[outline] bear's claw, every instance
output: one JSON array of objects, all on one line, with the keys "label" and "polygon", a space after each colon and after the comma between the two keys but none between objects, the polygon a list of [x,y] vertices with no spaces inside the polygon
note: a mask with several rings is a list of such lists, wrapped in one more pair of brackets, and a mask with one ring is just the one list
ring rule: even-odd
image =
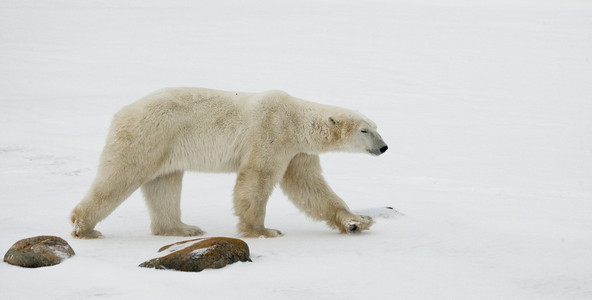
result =
[{"label": "bear's claw", "polygon": [[373,224],[374,222],[371,217],[362,215],[353,215],[353,216],[345,221],[341,230],[344,233],[356,233],[360,232],[364,230],[368,230]]},{"label": "bear's claw", "polygon": [[358,223],[350,223],[352,224],[348,224],[348,232],[354,232],[358,231],[359,228]]}]

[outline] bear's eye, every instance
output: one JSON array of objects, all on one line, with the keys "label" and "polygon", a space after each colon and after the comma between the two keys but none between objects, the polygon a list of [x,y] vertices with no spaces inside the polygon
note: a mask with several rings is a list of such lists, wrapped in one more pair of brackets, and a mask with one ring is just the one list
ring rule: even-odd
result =
[{"label": "bear's eye", "polygon": [[365,129],[363,129],[362,128],[361,133],[367,133],[369,132]]}]

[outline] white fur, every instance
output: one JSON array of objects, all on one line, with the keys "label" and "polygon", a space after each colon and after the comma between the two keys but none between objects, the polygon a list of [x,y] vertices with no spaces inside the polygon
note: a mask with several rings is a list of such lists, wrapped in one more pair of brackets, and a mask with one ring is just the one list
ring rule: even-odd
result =
[{"label": "white fur", "polygon": [[280,91],[260,93],[239,93],[197,88],[169,88],[155,92],[124,108],[114,117],[100,161],[97,176],[88,193],[72,212],[75,237],[94,238],[102,235],[93,228],[105,218],[134,191],[141,187],[151,215],[151,229],[154,234],[187,236],[203,234],[202,229],[181,223],[180,200],[183,171],[214,172],[237,172],[238,176],[234,191],[235,212],[239,218],[238,230],[246,237],[279,236],[282,232],[264,227],[265,208],[269,195],[278,182],[289,198],[308,215],[344,232],[368,229],[373,221],[368,217],[352,214],[345,203],[328,187],[322,176],[318,154],[330,151],[364,152],[378,155],[386,150],[386,145],[376,130],[376,125],[366,117],[354,111],[300,100]]}]

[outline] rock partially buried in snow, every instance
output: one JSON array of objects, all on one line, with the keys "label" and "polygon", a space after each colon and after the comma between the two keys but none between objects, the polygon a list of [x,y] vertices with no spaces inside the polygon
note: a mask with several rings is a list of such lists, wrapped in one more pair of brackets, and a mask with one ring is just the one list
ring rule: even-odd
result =
[{"label": "rock partially buried in snow", "polygon": [[245,242],[239,239],[220,237],[215,237],[211,238],[202,238],[184,241],[165,246],[159,249],[159,256],[143,263],[138,266],[143,267],[161,269],[170,269],[191,272],[199,272],[205,269],[217,269],[238,261],[250,261],[250,254],[248,246]]},{"label": "rock partially buried in snow", "polygon": [[38,236],[20,240],[13,245],[7,252],[4,257],[5,262],[22,267],[33,268],[55,265],[60,263],[65,259],[69,258],[76,254],[67,242],[61,238],[56,236]]}]

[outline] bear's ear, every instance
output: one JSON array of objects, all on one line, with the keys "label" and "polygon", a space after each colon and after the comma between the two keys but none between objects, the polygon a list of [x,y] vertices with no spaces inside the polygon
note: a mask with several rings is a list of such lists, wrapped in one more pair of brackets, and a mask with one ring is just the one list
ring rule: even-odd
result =
[{"label": "bear's ear", "polygon": [[328,120],[330,124],[335,125],[339,124],[340,122],[338,120],[331,116]]}]

